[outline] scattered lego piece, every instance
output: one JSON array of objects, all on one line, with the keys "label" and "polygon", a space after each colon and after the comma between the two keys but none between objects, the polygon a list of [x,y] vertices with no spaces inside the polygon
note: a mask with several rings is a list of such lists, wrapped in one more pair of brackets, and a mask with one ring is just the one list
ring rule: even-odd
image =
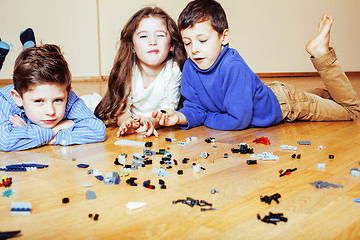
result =
[{"label": "scattered lego piece", "polygon": [[318,147],[318,150],[322,150],[323,148],[322,144],[321,146],[320,144]]},{"label": "scattered lego piece", "polygon": [[266,145],[271,145],[271,144],[268,138],[266,137],[259,137],[261,138],[256,138],[252,141],[255,143],[260,143]]},{"label": "scattered lego piece", "polygon": [[96,195],[94,191],[88,190],[86,192],[86,196],[87,200],[96,199]]},{"label": "scattered lego piece", "polygon": [[129,172],[125,171],[126,170],[122,170],[118,172],[120,178],[121,177],[125,177],[129,175]]},{"label": "scattered lego piece", "polygon": [[168,173],[167,173],[165,168],[161,166],[158,168],[154,168],[153,167],[152,172],[159,176],[164,177],[168,177]]},{"label": "scattered lego piece", "polygon": [[119,162],[119,159],[117,158],[116,157],[114,163],[115,165],[119,165],[123,166],[123,164]]},{"label": "scattered lego piece", "polygon": [[360,203],[360,198],[357,198],[353,201],[356,203]]},{"label": "scattered lego piece", "polygon": [[116,172],[108,172],[106,173],[105,174],[104,183],[107,184],[115,184],[116,181],[117,183],[118,184],[120,180],[119,178],[119,174]]},{"label": "scattered lego piece", "polygon": [[161,187],[161,189],[166,189],[167,188],[164,181],[165,180],[159,179],[159,184]]},{"label": "scattered lego piece", "polygon": [[253,165],[257,164],[257,160],[248,160],[245,162],[249,165]]},{"label": "scattered lego piece", "polygon": [[329,157],[329,159],[334,159],[334,155],[330,154]]},{"label": "scattered lego piece", "polygon": [[206,141],[204,142],[209,143],[214,143],[215,142],[215,138],[214,137],[210,137],[204,140]]},{"label": "scattered lego piece", "polygon": [[279,193],[275,193],[277,194],[274,194],[270,196],[264,195],[266,196],[260,196],[261,203],[262,202],[264,202],[269,204],[270,205],[273,199],[276,203],[280,204],[279,203],[278,198],[281,198],[281,195]]},{"label": "scattered lego piece", "polygon": [[311,145],[311,141],[298,141],[296,142],[300,145]]},{"label": "scattered lego piece", "polygon": [[183,164],[187,164],[190,159],[188,158],[184,158],[182,161]]},{"label": "scattered lego piece", "polygon": [[212,207],[212,204],[207,202],[203,200],[199,200],[188,197],[185,199],[179,199],[175,201],[173,201],[173,205],[174,204],[180,203],[179,202],[187,205],[191,207],[198,206],[207,206]]},{"label": "scattered lego piece", "polygon": [[29,202],[14,202],[12,203],[11,212],[13,214],[30,214],[31,210],[31,203]]},{"label": "scattered lego piece", "polygon": [[165,115],[166,111],[167,110],[160,110],[162,114],[163,112]]},{"label": "scattered lego piece", "polygon": [[240,143],[239,146],[239,148],[233,148],[231,149],[232,153],[250,154],[253,154],[254,152],[252,148],[249,148],[249,145],[245,143]]},{"label": "scattered lego piece", "polygon": [[199,164],[193,164],[195,165],[191,166],[193,169],[193,171],[198,173],[202,170],[207,170],[204,168]]},{"label": "scattered lego piece", "polygon": [[92,183],[87,183],[83,184],[83,186],[84,188],[89,187],[93,186],[92,185]]},{"label": "scattered lego piece", "polygon": [[143,187],[150,189],[155,189],[155,186],[150,184],[151,183],[150,180],[147,180],[143,182]]},{"label": "scattered lego piece", "polygon": [[119,146],[139,146],[150,147],[152,146],[152,142],[145,142],[129,140],[122,139],[117,141],[114,144],[114,145]]},{"label": "scattered lego piece", "polygon": [[201,210],[202,212],[214,210],[218,210],[218,208],[201,208]]},{"label": "scattered lego piece", "polygon": [[186,144],[186,142],[179,141],[176,143],[180,146],[185,146]]},{"label": "scattered lego piece", "polygon": [[1,184],[0,182],[0,187],[3,187],[1,186],[6,187],[10,187],[12,184],[12,179],[11,177],[7,178],[3,177],[2,180]]},{"label": "scattered lego piece", "polygon": [[0,232],[0,239],[7,239],[15,237],[15,236],[21,232],[22,231],[18,230],[16,231],[10,231]]},{"label": "scattered lego piece", "polygon": [[146,205],[146,203],[142,202],[128,202],[126,205],[126,207],[130,210],[132,210],[140,208]]},{"label": "scattered lego piece", "polygon": [[284,214],[282,213],[275,213],[269,212],[269,214],[264,216],[264,218],[260,218],[262,217],[258,214],[257,213],[257,218],[262,221],[266,223],[270,223],[275,225],[278,223],[276,222],[284,221],[282,222],[287,222],[288,219],[282,215]]},{"label": "scattered lego piece", "polygon": [[8,188],[8,189],[2,192],[2,196],[9,198],[10,197],[14,194],[12,190],[12,188]]},{"label": "scattered lego piece", "polygon": [[224,158],[228,158],[228,154],[226,153],[224,153]]},{"label": "scattered lego piece", "polygon": [[209,154],[210,153],[204,152],[201,153],[201,158],[205,159],[208,158]]},{"label": "scattered lego piece", "polygon": [[69,203],[69,199],[70,198],[66,197],[62,199],[62,203],[66,204]]},{"label": "scattered lego piece", "polygon": [[97,221],[99,218],[99,214],[95,214],[94,216],[94,220]]},{"label": "scattered lego piece", "polygon": [[285,145],[280,145],[280,149],[285,150],[297,150],[297,147],[293,146]]},{"label": "scattered lego piece", "polygon": [[286,171],[280,170],[279,173],[280,174],[279,177],[281,177],[286,175],[290,175],[290,173],[297,170],[297,168],[292,168],[294,169],[290,169],[284,170]]},{"label": "scattered lego piece", "polygon": [[183,175],[183,170],[178,170],[177,173],[179,175]]},{"label": "scattered lego piece", "polygon": [[38,169],[47,168],[48,166],[48,165],[32,163],[21,163],[19,164],[14,164],[5,166],[5,168],[0,168],[0,171],[11,172],[24,172],[30,170],[34,170]]},{"label": "scattered lego piece", "polygon": [[127,178],[126,183],[127,183],[131,186],[136,186],[139,184],[135,183],[135,179],[136,180],[138,179],[136,177],[132,177],[128,179]]},{"label": "scattered lego piece", "polygon": [[252,155],[249,157],[254,158],[261,160],[278,160],[279,158],[279,157],[270,152],[263,152],[263,153],[256,155]]},{"label": "scattered lego piece", "polygon": [[76,159],[77,158],[72,158],[72,161],[75,161]]},{"label": "scattered lego piece", "polygon": [[352,168],[350,171],[351,175],[358,176],[360,176],[360,170],[357,168]]},{"label": "scattered lego piece", "polygon": [[326,163],[317,163],[317,168],[326,168]]},{"label": "scattered lego piece", "polygon": [[211,189],[211,194],[214,194],[219,192],[219,191],[215,189]]},{"label": "scattered lego piece", "polygon": [[77,167],[81,168],[85,168],[89,167],[89,164],[78,164]]},{"label": "scattered lego piece", "polygon": [[331,188],[329,187],[336,188],[341,188],[344,186],[337,184],[333,184],[323,181],[317,181],[315,182],[309,183],[319,189],[326,188]]}]

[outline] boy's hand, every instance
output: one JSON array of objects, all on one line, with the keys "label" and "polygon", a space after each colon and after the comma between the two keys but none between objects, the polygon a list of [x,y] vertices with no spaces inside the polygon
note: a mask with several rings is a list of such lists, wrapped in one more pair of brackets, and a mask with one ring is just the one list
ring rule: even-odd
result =
[{"label": "boy's hand", "polygon": [[160,111],[155,110],[152,114],[152,117],[156,119],[161,126],[173,126],[177,124],[186,124],[187,122],[185,116],[181,113],[171,109],[165,109],[166,113],[164,113]]},{"label": "boy's hand", "polygon": [[135,133],[135,130],[139,128],[140,126],[140,124],[137,118],[133,119],[130,118],[123,122],[122,122],[116,135],[118,137],[120,137],[122,135]]},{"label": "boy's hand", "polygon": [[26,126],[27,124],[21,117],[15,114],[14,116],[10,115],[9,117],[9,121],[14,125],[11,126],[16,127]]},{"label": "boy's hand", "polygon": [[139,120],[140,126],[135,132],[138,133],[144,133],[145,131],[144,137],[146,138],[152,135],[153,135],[156,137],[160,136],[159,135],[156,129],[156,125],[150,118],[146,118],[141,116],[137,116],[135,119]]},{"label": "boy's hand", "polygon": [[53,144],[54,140],[55,142],[55,137],[59,131],[64,130],[69,128],[75,124],[74,121],[70,120],[64,120],[60,122],[53,128],[54,134],[54,135],[53,139],[48,142],[48,144]]}]

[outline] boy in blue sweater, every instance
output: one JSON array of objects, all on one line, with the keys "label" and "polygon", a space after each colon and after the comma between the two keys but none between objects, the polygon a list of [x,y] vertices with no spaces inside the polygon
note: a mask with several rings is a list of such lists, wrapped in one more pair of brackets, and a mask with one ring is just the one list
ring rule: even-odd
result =
[{"label": "boy in blue sweater", "polygon": [[95,116],[86,106],[82,99],[78,98],[75,93],[71,90],[71,76],[68,65],[61,52],[59,47],[55,45],[45,45],[37,47],[31,47],[26,49],[21,52],[15,63],[13,78],[14,85],[7,86],[0,89],[0,151],[12,151],[23,150],[40,146],[46,144],[62,145],[83,144],[88,143],[101,142],[105,140],[106,132],[106,128],[103,122]]},{"label": "boy in blue sweater", "polygon": [[166,114],[155,111],[152,116],[158,118],[161,125],[168,126],[179,124],[182,129],[187,129],[201,125],[220,130],[239,130],[251,127],[266,127],[278,124],[283,120],[290,121],[300,120],[319,121],[354,120],[360,112],[360,103],[356,93],[337,62],[334,50],[329,47],[329,39],[330,31],[333,20],[331,16],[325,14],[319,25],[319,33],[307,46],[307,51],[311,54],[313,63],[323,80],[327,90],[320,94],[329,93],[330,99],[326,99],[314,94],[302,91],[289,84],[274,82],[265,85],[249,67],[235,49],[229,48],[229,30],[225,12],[219,3],[213,0],[194,0],[189,3],[179,16],[178,25],[189,58],[185,63],[182,74],[181,93],[185,99],[183,108],[177,112],[167,109]]}]

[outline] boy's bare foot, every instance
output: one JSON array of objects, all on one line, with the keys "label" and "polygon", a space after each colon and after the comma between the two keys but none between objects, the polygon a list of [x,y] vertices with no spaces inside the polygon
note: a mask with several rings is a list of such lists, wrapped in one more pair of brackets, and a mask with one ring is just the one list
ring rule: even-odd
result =
[{"label": "boy's bare foot", "polygon": [[334,20],[332,16],[327,14],[324,14],[319,24],[318,29],[319,32],[318,35],[308,42],[306,46],[306,51],[312,56],[316,58],[318,58],[324,55],[329,52],[330,31]]}]

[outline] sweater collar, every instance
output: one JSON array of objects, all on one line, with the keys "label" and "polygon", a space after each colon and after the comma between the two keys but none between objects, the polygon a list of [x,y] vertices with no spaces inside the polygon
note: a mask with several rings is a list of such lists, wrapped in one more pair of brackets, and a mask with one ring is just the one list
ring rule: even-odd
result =
[{"label": "sweater collar", "polygon": [[218,57],[211,67],[205,70],[201,70],[191,59],[188,60],[190,60],[192,65],[195,69],[196,71],[204,73],[210,72],[215,68],[216,68],[219,63],[223,57],[229,49],[229,44],[225,45]]}]

